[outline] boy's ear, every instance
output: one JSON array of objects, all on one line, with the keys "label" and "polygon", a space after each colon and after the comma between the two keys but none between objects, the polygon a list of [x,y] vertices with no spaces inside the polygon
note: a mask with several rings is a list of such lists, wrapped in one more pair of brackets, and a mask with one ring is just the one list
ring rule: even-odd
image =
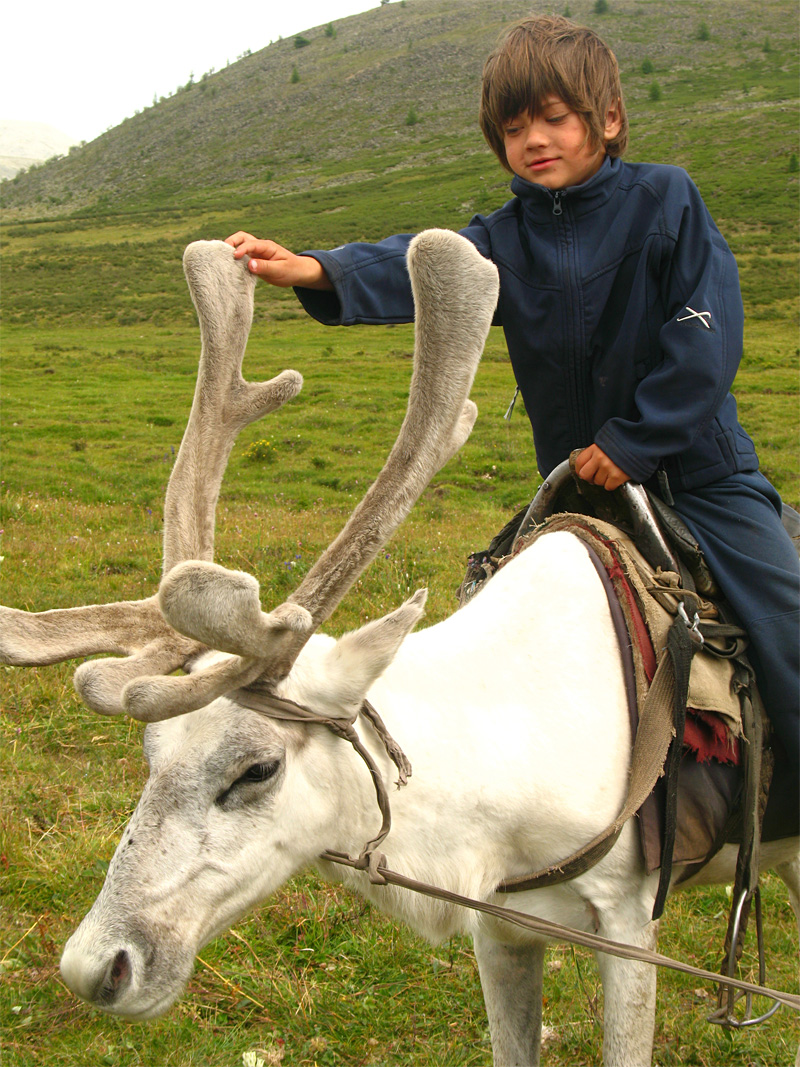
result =
[{"label": "boy's ear", "polygon": [[618,100],[607,109],[604,130],[604,141],[607,143],[614,140],[620,133],[622,126],[621,110],[619,100]]}]

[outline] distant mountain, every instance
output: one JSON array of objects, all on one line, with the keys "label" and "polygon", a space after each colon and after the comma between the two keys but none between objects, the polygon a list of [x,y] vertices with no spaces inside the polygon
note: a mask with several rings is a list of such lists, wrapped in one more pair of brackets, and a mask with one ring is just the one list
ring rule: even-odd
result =
[{"label": "distant mountain", "polygon": [[64,155],[77,141],[49,124],[12,120],[0,120],[0,179],[12,177],[21,170],[35,164],[41,163],[56,155]]},{"label": "distant mountain", "polygon": [[794,109],[797,96],[796,0],[674,0],[610,0],[605,14],[597,14],[595,0],[577,0],[554,5],[552,0],[399,0],[274,43],[216,72],[194,79],[89,143],[3,184],[2,195],[6,220],[74,214],[236,205],[256,196],[267,202],[288,193],[309,192],[355,182],[428,174],[433,189],[442,167],[484,157],[489,174],[498,174],[477,127],[480,71],[504,26],[526,14],[569,8],[573,18],[596,29],[617,52],[632,121],[630,157],[677,163],[718,183],[735,169],[746,179],[767,163],[785,172],[796,146]]}]

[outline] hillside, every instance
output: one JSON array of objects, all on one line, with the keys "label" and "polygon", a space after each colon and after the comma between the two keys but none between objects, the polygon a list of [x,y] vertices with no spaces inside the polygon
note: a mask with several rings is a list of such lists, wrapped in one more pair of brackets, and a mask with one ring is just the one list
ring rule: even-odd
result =
[{"label": "hillside", "polygon": [[[301,35],[311,43],[298,49],[294,38],[276,42],[217,72],[202,77],[82,147],[3,186],[6,217],[56,214],[91,209],[113,210],[146,204],[218,202],[233,196],[262,197],[334,185],[401,169],[414,170],[486,152],[475,122],[480,69],[502,26],[533,9],[552,10],[552,4],[527,0],[399,0],[334,24],[334,37],[318,26]],[[655,0],[612,0],[608,15],[594,16],[592,0],[577,0],[569,5],[573,17],[596,27],[617,51],[634,120],[633,153],[694,164],[701,146],[711,144],[719,153],[747,118],[784,129],[774,113],[796,98],[795,4],[788,2],[682,0],[666,5]],[[759,138],[749,146],[752,164],[788,162],[789,145],[759,127]],[[655,108],[648,96],[657,81],[662,99]],[[640,70],[645,59],[654,66],[651,74]],[[708,39],[701,39],[700,24],[707,26]],[[785,127],[795,127],[791,109]]]},{"label": "hillside", "polygon": [[[293,248],[323,247],[436,225],[461,228],[475,211],[488,212],[508,199],[508,178],[486,148],[475,122],[481,64],[505,25],[530,10],[552,10],[550,0],[397,0],[333,24],[333,37],[321,25],[302,34],[311,43],[299,49],[293,39],[279,41],[185,87],[82,147],[2,184],[4,208],[3,304],[6,323],[119,323],[192,321],[179,268],[181,249],[192,238],[224,237],[240,227],[272,236]],[[796,231],[798,176],[796,11],[792,0],[742,0],[734,5],[726,0],[612,0],[608,15],[593,15],[594,0],[571,0],[571,17],[596,27],[618,53],[632,126],[628,158],[676,163],[689,169],[739,259],[745,300],[751,315],[793,316],[798,288]]]}]

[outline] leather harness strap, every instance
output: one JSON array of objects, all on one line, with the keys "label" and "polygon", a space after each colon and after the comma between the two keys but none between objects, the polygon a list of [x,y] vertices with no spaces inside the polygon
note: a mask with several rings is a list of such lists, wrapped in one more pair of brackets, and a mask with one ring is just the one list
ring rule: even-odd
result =
[{"label": "leather harness strap", "polygon": [[[381,830],[356,859],[327,849],[319,859],[366,872],[371,882],[380,885],[390,884],[480,912],[524,928],[542,937],[580,945],[625,959],[636,960],[678,971],[707,981],[720,982],[719,975],[675,960],[650,950],[614,941],[491,903],[470,898],[408,877],[386,867],[386,858],[377,849],[389,831],[391,820],[387,790],[379,770],[354,729],[355,716],[347,720],[322,716],[306,707],[256,687],[237,690],[231,697],[239,704],[273,718],[302,723],[324,725],[351,743],[367,764],[374,784],[383,819]],[[375,709],[366,700],[361,710],[373,725],[400,772],[399,786],[411,773],[410,764],[390,736]],[[800,996],[726,976],[725,984],[748,995],[762,995],[800,1011]],[[671,691],[668,671],[661,672],[660,666],[652,685]],[[646,751],[649,767],[658,762],[658,756],[650,751],[650,743],[641,747]]]},{"label": "leather harness strap", "polygon": [[662,772],[673,737],[673,709],[681,702],[685,708],[689,672],[684,666],[687,656],[690,663],[693,643],[684,619],[677,615],[666,648],[641,709],[631,760],[631,771],[626,798],[616,819],[590,842],[568,857],[528,876],[503,880],[498,887],[499,892],[521,892],[573,879],[589,869],[608,853],[618,838],[623,826],[639,809],[650,794]]}]

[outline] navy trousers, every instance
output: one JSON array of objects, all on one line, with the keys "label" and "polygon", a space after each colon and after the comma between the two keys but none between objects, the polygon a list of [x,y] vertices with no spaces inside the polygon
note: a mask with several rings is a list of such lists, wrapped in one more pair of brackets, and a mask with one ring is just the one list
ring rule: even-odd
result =
[{"label": "navy trousers", "polygon": [[778,744],[794,770],[800,772],[800,560],[791,538],[781,524],[781,498],[764,476],[758,472],[735,475],[695,490],[675,493],[675,507],[699,543],[722,592],[750,638],[748,655],[756,672],[759,689]]}]

